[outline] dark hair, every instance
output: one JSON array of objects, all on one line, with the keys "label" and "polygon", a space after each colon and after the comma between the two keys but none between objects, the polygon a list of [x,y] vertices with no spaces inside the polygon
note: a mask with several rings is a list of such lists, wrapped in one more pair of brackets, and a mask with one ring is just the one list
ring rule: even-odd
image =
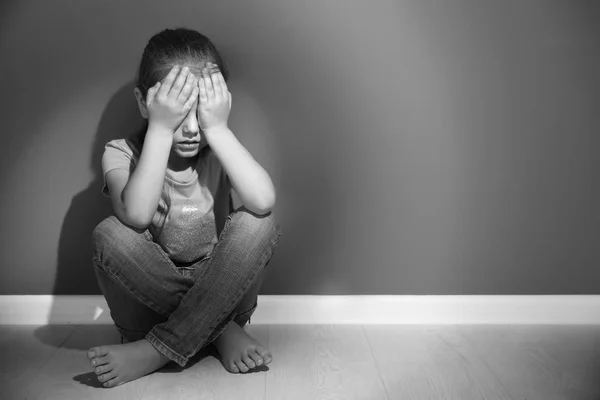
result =
[{"label": "dark hair", "polygon": [[136,84],[145,98],[149,88],[164,79],[174,65],[189,65],[191,71],[200,76],[201,69],[208,62],[216,63],[226,82],[229,76],[227,67],[216,48],[209,38],[196,31],[184,28],[176,29],[166,29],[154,35],[147,44],[144,50],[136,79]]},{"label": "dark hair", "polygon": [[[209,62],[216,63],[226,82],[229,77],[229,72],[227,67],[213,43],[204,35],[196,31],[184,28],[166,29],[154,35],[147,44],[143,52],[136,79],[136,84],[145,99],[148,89],[164,79],[174,65],[188,65],[193,73],[200,77],[202,68]],[[130,144],[139,149],[143,146],[148,125],[148,120],[145,120],[143,125],[140,129],[128,138]]]}]

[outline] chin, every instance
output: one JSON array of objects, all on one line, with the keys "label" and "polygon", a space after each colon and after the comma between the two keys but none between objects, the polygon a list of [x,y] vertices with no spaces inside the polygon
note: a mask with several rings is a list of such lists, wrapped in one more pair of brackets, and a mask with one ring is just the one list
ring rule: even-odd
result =
[{"label": "chin", "polygon": [[197,156],[199,152],[199,149],[196,149],[192,151],[184,151],[176,150],[175,152],[179,157],[184,158],[191,158]]}]

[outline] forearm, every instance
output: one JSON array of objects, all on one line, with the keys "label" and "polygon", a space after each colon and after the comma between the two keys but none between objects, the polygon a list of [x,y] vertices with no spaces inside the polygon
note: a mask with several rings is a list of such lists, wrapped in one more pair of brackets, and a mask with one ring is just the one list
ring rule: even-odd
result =
[{"label": "forearm", "polygon": [[129,180],[122,193],[122,199],[125,206],[125,211],[130,218],[141,224],[149,224],[156,211],[162,190],[166,170],[172,144],[172,133],[156,128],[149,127],[146,135],[138,164],[132,173]]},{"label": "forearm", "polygon": [[205,131],[204,133],[211,148],[215,153],[229,177],[233,187],[246,208],[259,214],[264,214],[271,210],[275,203],[276,198],[275,189],[271,179],[267,172],[252,156],[238,140],[230,129],[226,128],[215,128]]}]

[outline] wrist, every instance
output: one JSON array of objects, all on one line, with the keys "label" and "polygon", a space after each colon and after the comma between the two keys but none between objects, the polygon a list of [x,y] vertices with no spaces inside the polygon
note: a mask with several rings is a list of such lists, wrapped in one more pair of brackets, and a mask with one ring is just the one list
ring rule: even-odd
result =
[{"label": "wrist", "polygon": [[152,124],[148,126],[146,134],[146,138],[152,138],[158,140],[167,144],[171,145],[173,141],[173,132],[168,128],[156,124]]},{"label": "wrist", "polygon": [[214,126],[206,129],[202,128],[202,132],[209,134],[217,133],[230,130],[228,129],[230,128],[226,125],[228,124],[223,124],[215,126]]},{"label": "wrist", "polygon": [[205,129],[202,129],[202,131],[207,138],[228,132],[231,132],[226,124],[222,124],[224,125],[220,125],[213,127]]}]

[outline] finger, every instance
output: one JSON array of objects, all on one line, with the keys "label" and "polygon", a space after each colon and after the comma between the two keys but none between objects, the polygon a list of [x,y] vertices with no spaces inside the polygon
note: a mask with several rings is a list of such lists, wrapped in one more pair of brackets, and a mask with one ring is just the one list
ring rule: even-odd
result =
[{"label": "finger", "polygon": [[212,62],[208,62],[204,68],[206,72],[205,73],[210,75],[211,74],[216,73],[219,69],[218,65]]},{"label": "finger", "polygon": [[227,85],[223,76],[221,72],[219,70],[218,77],[223,94],[224,98],[228,98],[226,97],[231,93],[229,93]]},{"label": "finger", "polygon": [[206,93],[207,99],[210,103],[214,98],[214,91],[210,75],[203,75],[204,86],[206,90]]},{"label": "finger", "polygon": [[198,93],[199,89],[197,85],[192,89],[192,91],[190,95],[183,108],[184,112],[188,112],[193,106],[198,99]]},{"label": "finger", "polygon": [[218,75],[221,73],[217,70],[210,74],[212,83],[215,96],[215,101],[220,102],[223,97],[223,90],[222,90],[220,81],[218,77]]},{"label": "finger", "polygon": [[186,102],[189,96],[192,91],[194,86],[197,86],[196,79],[193,73],[189,73],[187,76],[185,83],[178,97],[178,101],[182,102]]},{"label": "finger", "polygon": [[208,102],[208,98],[204,81],[203,77],[202,76],[199,80],[198,84],[199,92],[200,103],[202,104],[206,104]]},{"label": "finger", "polygon": [[149,106],[153,101],[155,97],[157,92],[159,89],[161,85],[160,82],[156,82],[154,86],[148,89],[146,96],[146,106]]},{"label": "finger", "polygon": [[166,96],[169,92],[173,83],[179,72],[179,66],[175,65],[170,71],[168,75],[165,77],[157,94],[157,96],[162,97]]},{"label": "finger", "polygon": [[181,70],[170,90],[168,96],[174,99],[177,99],[181,91],[181,90],[185,83],[189,72],[189,68],[187,66],[182,69]]}]

